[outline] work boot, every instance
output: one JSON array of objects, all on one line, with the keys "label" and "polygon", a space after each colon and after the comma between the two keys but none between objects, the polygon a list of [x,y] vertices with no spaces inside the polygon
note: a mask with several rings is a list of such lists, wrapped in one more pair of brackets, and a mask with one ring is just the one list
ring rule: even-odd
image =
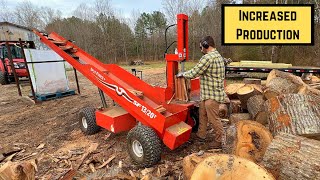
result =
[{"label": "work boot", "polygon": [[203,138],[200,137],[196,135],[198,134],[193,133],[191,135],[191,140],[194,142],[199,142],[203,143],[207,141],[205,140],[207,139]]}]

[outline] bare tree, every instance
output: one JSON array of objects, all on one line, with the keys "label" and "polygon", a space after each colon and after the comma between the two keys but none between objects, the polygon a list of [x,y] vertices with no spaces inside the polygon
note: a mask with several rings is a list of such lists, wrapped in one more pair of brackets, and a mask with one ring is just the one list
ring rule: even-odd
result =
[{"label": "bare tree", "polygon": [[40,10],[37,6],[33,5],[30,1],[26,1],[18,4],[15,9],[14,14],[16,18],[17,23],[24,26],[32,28],[36,28],[41,29],[43,28],[43,22],[41,22],[40,14]]},{"label": "bare tree", "polygon": [[95,12],[94,11],[93,7],[89,6],[85,3],[81,3],[73,12],[72,14],[76,17],[80,18],[80,19],[93,21],[94,19],[94,14],[91,12]]},{"label": "bare tree", "polygon": [[0,0],[0,9],[1,7],[0,16],[0,21],[2,21],[13,22],[11,23],[15,22],[15,20],[13,12],[12,13],[11,9],[9,9],[7,5],[8,3],[8,1],[6,0]]}]

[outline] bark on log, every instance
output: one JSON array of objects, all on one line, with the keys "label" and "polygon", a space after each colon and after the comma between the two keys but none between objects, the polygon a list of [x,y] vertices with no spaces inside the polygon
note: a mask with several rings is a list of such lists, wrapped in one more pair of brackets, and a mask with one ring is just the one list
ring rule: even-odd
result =
[{"label": "bark on log", "polygon": [[272,70],[268,75],[266,82],[266,85],[268,85],[271,80],[276,77],[276,72],[275,71],[277,70]]},{"label": "bark on log", "polygon": [[238,97],[241,102],[241,106],[243,109],[247,109],[247,102],[249,98],[256,95],[260,95],[261,94],[260,90],[257,90],[254,86],[250,85],[246,85],[238,89],[237,93],[238,95]]},{"label": "bark on log", "polygon": [[275,137],[267,149],[262,162],[262,165],[267,169],[274,175],[276,179],[287,180],[311,180],[320,179],[320,150],[320,141],[313,140],[306,138],[285,133],[281,133]]},{"label": "bark on log", "polygon": [[233,179],[240,180],[275,180],[271,173],[267,172],[263,167],[258,165],[253,162],[243,158],[232,155],[222,154],[215,154],[203,160],[196,168],[191,176],[191,180],[196,180],[219,179],[224,179],[229,180]]},{"label": "bark on log", "polygon": [[244,78],[243,80],[244,84],[254,84],[261,85],[261,79],[248,78]]},{"label": "bark on log", "polygon": [[297,93],[301,87],[301,85],[296,84],[291,81],[287,79],[284,79],[280,77],[276,77],[271,80],[267,86],[268,89],[273,91],[277,93],[278,95],[282,94]]},{"label": "bark on log", "polygon": [[[276,93],[276,95],[294,93],[298,93],[299,91],[305,84],[300,77],[294,75],[290,73],[284,72],[277,70],[272,70],[269,74],[268,76],[266,85],[268,89],[266,93],[268,94],[272,94]],[[270,96],[267,98],[271,98]],[[267,92],[270,91],[272,92]]]},{"label": "bark on log", "polygon": [[225,91],[227,95],[230,99],[235,99],[239,98],[237,96],[237,90],[245,85],[246,84],[240,83],[233,83],[235,84],[230,84],[225,87]]},{"label": "bark on log", "polygon": [[248,99],[247,105],[248,109],[248,111],[253,119],[258,122],[264,125],[267,124],[268,120],[267,119],[267,112],[266,114],[264,105],[265,101],[263,95],[255,95]]},{"label": "bark on log", "polygon": [[183,160],[182,166],[183,168],[183,173],[184,179],[190,179],[193,172],[197,165],[201,162],[206,158],[213,155],[213,153],[205,153],[201,155],[196,154],[198,153],[193,153],[193,154],[186,156]]},{"label": "bark on log", "polygon": [[232,125],[226,130],[226,134],[225,139],[223,142],[223,150],[225,153],[232,154],[251,160],[255,162],[259,162],[261,161],[266,150],[272,139],[272,136],[268,129],[259,123],[254,121],[246,120],[242,120],[244,121],[240,121],[234,125]]},{"label": "bark on log", "polygon": [[238,113],[242,112],[241,103],[241,101],[239,100],[230,100],[231,113]]},{"label": "bark on log", "polygon": [[267,100],[265,103],[265,108],[268,113],[268,117],[269,127],[273,135],[277,135],[281,132],[292,134],[305,136],[316,137],[320,135],[320,98],[316,98],[312,96],[299,94],[288,94],[280,96]]},{"label": "bark on log", "polygon": [[248,113],[233,113],[235,114],[231,114],[229,119],[231,124],[235,124],[240,121],[243,120],[248,120],[252,119],[250,114]]},{"label": "bark on log", "polygon": [[227,105],[225,104],[220,104],[219,107],[219,117],[222,118],[227,118],[229,114],[228,110],[229,112]]}]

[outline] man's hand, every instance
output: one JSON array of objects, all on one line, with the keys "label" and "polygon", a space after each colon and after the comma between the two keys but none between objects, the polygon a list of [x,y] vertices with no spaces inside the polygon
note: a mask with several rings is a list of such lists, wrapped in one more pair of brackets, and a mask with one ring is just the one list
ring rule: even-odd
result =
[{"label": "man's hand", "polygon": [[179,77],[183,77],[184,75],[184,73],[183,72],[180,72],[175,76],[179,78]]}]

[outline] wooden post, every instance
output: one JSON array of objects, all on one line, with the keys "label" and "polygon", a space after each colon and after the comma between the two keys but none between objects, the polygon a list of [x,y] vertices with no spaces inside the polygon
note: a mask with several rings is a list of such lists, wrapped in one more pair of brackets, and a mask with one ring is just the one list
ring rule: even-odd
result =
[{"label": "wooden post", "polygon": [[18,91],[19,96],[23,96],[22,95],[19,83],[19,79],[16,72],[13,61],[10,47],[8,41],[6,41],[6,47],[8,51],[8,57],[11,67],[12,72],[13,72],[16,84]]}]

